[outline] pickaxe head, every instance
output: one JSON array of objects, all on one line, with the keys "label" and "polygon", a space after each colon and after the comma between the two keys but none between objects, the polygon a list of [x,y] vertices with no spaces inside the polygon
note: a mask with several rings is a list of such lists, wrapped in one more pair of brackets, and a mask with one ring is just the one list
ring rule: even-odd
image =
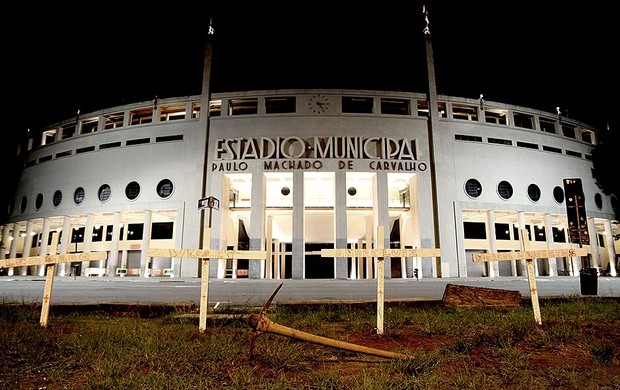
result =
[{"label": "pickaxe head", "polygon": [[249,326],[254,329],[251,340],[250,349],[250,360],[252,360],[255,341],[257,336],[262,333],[260,325],[261,322],[265,321],[266,317],[266,313],[271,303],[283,284],[284,283],[280,283],[264,305],[259,315],[253,314],[249,316],[248,321]]}]

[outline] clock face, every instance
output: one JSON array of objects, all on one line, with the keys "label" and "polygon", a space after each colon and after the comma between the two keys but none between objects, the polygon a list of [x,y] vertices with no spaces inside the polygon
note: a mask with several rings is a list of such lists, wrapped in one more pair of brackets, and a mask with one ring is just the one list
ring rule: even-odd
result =
[{"label": "clock face", "polygon": [[315,94],[309,99],[308,103],[308,107],[313,113],[318,114],[322,114],[327,113],[330,107],[330,103],[329,98],[324,95],[319,94]]}]

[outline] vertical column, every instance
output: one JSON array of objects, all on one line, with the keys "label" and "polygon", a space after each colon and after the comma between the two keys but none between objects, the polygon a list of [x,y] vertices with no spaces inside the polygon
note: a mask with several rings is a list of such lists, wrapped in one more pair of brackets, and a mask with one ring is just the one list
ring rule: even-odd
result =
[{"label": "vertical column", "polygon": [[591,267],[598,268],[601,266],[600,255],[599,250],[598,239],[598,235],[596,230],[596,226],[593,218],[588,216],[587,220],[588,228],[588,233],[590,237],[590,245],[592,257],[591,258]]},{"label": "vertical column", "polygon": [[[526,229],[525,224],[525,213],[519,210],[518,215],[519,234],[522,234],[524,229]],[[527,271],[526,272],[526,267],[525,260],[514,260],[516,263],[518,271],[518,275],[523,276],[525,276]],[[521,248],[522,251],[525,248]]]},{"label": "vertical column", "polygon": [[[265,232],[265,176],[260,172],[252,174],[251,204],[249,250],[263,250],[263,244]],[[253,260],[249,262],[249,278],[259,279],[264,277],[264,260]]]},{"label": "vertical column", "polygon": [[152,266],[150,258],[147,257],[147,251],[150,246],[150,241],[152,225],[152,210],[145,210],[144,215],[143,235],[141,247],[140,264],[140,274],[145,277],[148,277],[151,273],[147,270],[150,270]]},{"label": "vertical column", "polygon": [[[375,228],[373,231],[379,226],[383,226],[386,233],[384,236],[384,248],[390,248],[390,235],[391,229],[389,217],[389,203],[387,172],[377,172],[373,177],[373,191],[374,195],[373,200],[373,221]],[[387,280],[391,278],[391,258],[385,256],[384,261],[384,266],[387,271],[384,276]]]},{"label": "vertical column", "polygon": [[116,269],[118,266],[119,237],[121,220],[121,213],[117,211],[114,214],[112,232],[112,236],[111,247],[110,252],[108,258],[108,277],[115,277]]},{"label": "vertical column", "polygon": [[[90,212],[86,217],[86,222],[84,230],[83,248],[82,252],[91,252],[91,247],[93,234],[94,220],[94,215]],[[80,276],[87,276],[86,273],[87,270],[90,266],[90,261],[86,260],[81,263]]]},{"label": "vertical column", "polygon": [[609,219],[604,219],[604,226],[605,232],[604,236],[605,240],[605,245],[607,249],[609,262],[609,267],[610,275],[614,277],[617,276],[616,259],[616,254],[614,244],[613,234],[611,222]]},{"label": "vertical column", "polygon": [[265,266],[265,279],[271,279],[275,278],[273,263],[273,216],[268,216],[266,221],[265,244],[266,255]]},{"label": "vertical column", "polygon": [[[374,236],[375,232],[373,218],[371,217],[366,217],[365,222],[366,227],[365,231],[366,249],[374,249]],[[366,265],[366,279],[375,279],[376,271],[374,265],[373,256],[363,258]]]},{"label": "vertical column", "polygon": [[[335,249],[347,249],[347,225],[346,196],[347,192],[346,183],[346,171],[342,170],[338,170],[335,174],[335,207],[334,211],[335,237]],[[342,258],[335,258],[334,271],[334,275],[336,279],[346,279],[348,276],[348,262],[346,257]]]},{"label": "vertical column", "polygon": [[[32,220],[28,220],[26,224],[26,228],[23,245],[22,253],[22,257],[30,257],[30,252],[32,248],[33,229],[33,225]],[[28,266],[21,266],[20,269],[20,275],[25,276],[28,274]]]},{"label": "vertical column", "polygon": [[[68,216],[63,216],[62,236],[58,253],[61,254],[67,254],[67,249],[71,240],[72,235],[71,226],[71,218]],[[61,277],[66,275],[66,263],[59,263],[56,268],[57,268],[56,274]]]},{"label": "vertical column", "polygon": [[[487,236],[487,241],[488,249],[490,253],[497,253],[497,243],[495,227],[495,221],[494,210],[487,210],[487,218],[486,222]],[[487,269],[487,276],[493,278],[498,274],[497,269],[497,262],[488,261],[486,265]]]},{"label": "vertical column", "polygon": [[9,239],[10,227],[8,224],[4,224],[2,230],[2,244],[0,247],[0,259],[5,259],[6,257],[6,250],[11,240]]},{"label": "vertical column", "polygon": [[[551,214],[546,212],[545,217],[545,225],[546,239],[547,249],[550,250],[555,249],[554,241],[553,236],[553,228]],[[557,276],[557,260],[558,259],[554,258],[547,259],[549,276]]]},{"label": "vertical column", "polygon": [[[511,222],[509,225],[509,238],[511,242],[515,241],[514,229],[515,225]],[[516,261],[512,260],[510,261],[511,271],[511,276],[517,276],[517,274]]]},{"label": "vertical column", "polygon": [[305,225],[304,181],[303,171],[293,171],[293,203],[292,226],[292,254],[291,275],[292,279],[305,279],[305,241],[304,237]]},{"label": "vertical column", "polygon": [[[9,258],[12,259],[17,257],[17,246],[19,235],[19,231],[20,229],[19,224],[15,223],[13,225],[13,231],[12,238],[10,246],[9,254]],[[13,276],[15,271],[14,267],[10,267],[8,270],[8,276]]]}]

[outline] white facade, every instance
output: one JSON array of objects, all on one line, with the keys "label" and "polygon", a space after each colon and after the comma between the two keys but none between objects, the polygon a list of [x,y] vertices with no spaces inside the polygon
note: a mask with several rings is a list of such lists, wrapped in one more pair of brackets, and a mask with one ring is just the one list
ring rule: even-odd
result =
[{"label": "white facade", "polygon": [[[521,250],[517,231],[528,228],[534,249],[570,248],[563,179],[577,178],[582,180],[590,239],[588,259],[538,259],[537,270],[540,275],[576,274],[585,265],[616,273],[618,246],[612,235],[618,233],[609,197],[603,194],[592,179],[590,154],[596,142],[595,128],[554,114],[494,102],[439,96],[439,119],[432,132],[433,156],[430,147],[428,105],[425,95],[401,92],[346,90],[275,90],[212,94],[208,122],[198,96],[139,103],[91,113],[52,126],[23,150],[24,169],[1,237],[5,247],[0,256],[8,257],[88,251],[108,251],[108,261],[59,266],[60,275],[72,274],[116,276],[119,268],[131,275],[199,277],[198,259],[147,258],[146,248],[204,248],[204,229],[211,225],[209,248],[267,250],[268,261],[211,261],[211,278],[374,278],[375,260],[321,258],[319,249],[375,246],[377,227],[385,228],[384,247],[441,248],[440,258],[386,259],[386,277],[412,278],[417,268],[419,277],[464,277],[525,275],[521,262],[472,263],[473,252]],[[210,195],[221,201],[218,210],[198,210],[198,200]],[[6,269],[7,274],[42,274],[43,268]],[[60,232],[71,232],[78,240],[59,239]]]}]

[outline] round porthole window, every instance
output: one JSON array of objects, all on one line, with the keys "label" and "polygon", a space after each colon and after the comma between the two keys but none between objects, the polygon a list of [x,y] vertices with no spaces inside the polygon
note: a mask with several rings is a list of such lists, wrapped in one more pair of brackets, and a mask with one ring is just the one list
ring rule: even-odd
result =
[{"label": "round porthole window", "polygon": [[54,193],[52,201],[54,207],[58,207],[61,203],[62,199],[62,193],[60,190],[56,190]]},{"label": "round porthole window", "polygon": [[596,193],[594,197],[595,204],[598,209],[601,210],[603,206],[603,203],[602,196],[600,193]]},{"label": "round porthole window", "polygon": [[290,194],[290,188],[286,187],[282,187],[281,192],[282,195],[287,196]]},{"label": "round porthole window", "polygon": [[168,179],[162,179],[158,184],[156,189],[158,196],[165,199],[171,196],[174,188],[173,183]]},{"label": "round porthole window", "polygon": [[560,204],[564,202],[564,191],[562,187],[558,186],[556,186],[553,190],[553,196],[555,201]]},{"label": "round porthole window", "polygon": [[476,198],[480,196],[482,192],[482,187],[479,181],[473,178],[466,181],[465,186],[465,190],[468,196],[473,197],[471,198]]},{"label": "round porthole window", "polygon": [[38,193],[36,198],[35,201],[35,209],[38,210],[40,209],[43,203],[43,195],[40,193]]},{"label": "round porthole window", "polygon": [[511,184],[509,182],[505,181],[501,181],[498,185],[497,189],[498,191],[499,196],[503,199],[507,200],[511,198],[513,194],[513,188]]},{"label": "round porthole window", "polygon": [[350,196],[355,196],[357,192],[356,188],[354,187],[349,187],[347,191]]},{"label": "round porthole window", "polygon": [[536,202],[540,200],[541,192],[539,187],[535,184],[530,184],[527,189],[528,193],[528,197],[534,202]]},{"label": "round porthole window", "polygon": [[131,181],[126,187],[125,191],[126,195],[129,200],[133,200],[137,198],[139,196],[140,192],[140,184],[135,181]]},{"label": "round porthole window", "polygon": [[85,196],[85,192],[83,188],[81,187],[79,187],[75,190],[74,195],[74,200],[75,204],[79,205],[80,204],[83,202]]},{"label": "round porthole window", "polygon": [[105,202],[108,201],[111,195],[111,189],[109,185],[105,184],[101,186],[100,187],[98,191],[98,197],[101,202]]}]

